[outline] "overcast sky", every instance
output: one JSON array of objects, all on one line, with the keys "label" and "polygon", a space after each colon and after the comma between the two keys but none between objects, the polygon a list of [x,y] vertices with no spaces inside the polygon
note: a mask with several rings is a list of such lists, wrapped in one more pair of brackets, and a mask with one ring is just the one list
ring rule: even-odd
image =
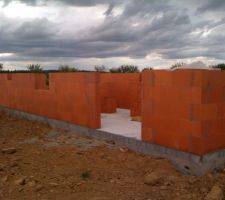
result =
[{"label": "overcast sky", "polygon": [[4,66],[8,68],[22,68],[31,63],[38,63],[47,68],[57,68],[61,64],[68,64],[71,66],[77,66],[81,68],[90,69],[97,65],[105,65],[110,67],[114,67],[124,64],[133,64],[141,66],[167,67],[176,62],[180,62],[191,63],[197,61],[202,61],[208,65],[225,61],[225,0],[22,0],[18,1],[10,0],[0,0],[0,63],[4,63]]}]

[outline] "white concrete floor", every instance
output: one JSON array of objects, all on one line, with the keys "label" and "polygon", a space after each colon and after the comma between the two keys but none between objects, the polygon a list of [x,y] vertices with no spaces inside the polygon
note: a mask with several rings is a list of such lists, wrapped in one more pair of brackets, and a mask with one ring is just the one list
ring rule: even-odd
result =
[{"label": "white concrete floor", "polygon": [[137,138],[135,139],[141,140],[141,122],[131,121],[130,112],[130,110],[122,109],[117,109],[117,111],[116,113],[108,114],[102,113],[101,116],[101,124],[102,128],[98,130],[100,130],[127,137]]}]

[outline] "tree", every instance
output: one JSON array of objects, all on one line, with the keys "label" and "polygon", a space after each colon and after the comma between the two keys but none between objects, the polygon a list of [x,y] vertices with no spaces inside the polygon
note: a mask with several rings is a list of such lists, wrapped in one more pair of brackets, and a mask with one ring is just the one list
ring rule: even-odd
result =
[{"label": "tree", "polygon": [[95,66],[95,71],[98,72],[107,72],[107,70],[105,66],[103,65],[101,66]]},{"label": "tree", "polygon": [[27,69],[32,72],[38,73],[43,71],[42,67],[38,64],[31,64],[27,66]]},{"label": "tree", "polygon": [[186,64],[182,62],[178,62],[178,63],[173,64],[170,69],[176,69],[181,67],[185,65]]},{"label": "tree", "polygon": [[148,70],[153,70],[153,68],[151,67],[146,67],[142,69],[142,72]]},{"label": "tree", "polygon": [[0,63],[0,71],[4,70],[3,69],[3,65],[4,64]]},{"label": "tree", "polygon": [[213,68],[224,70],[225,70],[225,64],[223,63],[221,63],[216,65],[210,66]]},{"label": "tree", "polygon": [[139,70],[137,66],[131,65],[123,65],[118,68],[111,68],[110,71],[112,73],[134,73],[139,72]]},{"label": "tree", "polygon": [[79,71],[79,69],[71,67],[67,65],[61,65],[58,69],[58,71],[67,72],[75,72]]}]

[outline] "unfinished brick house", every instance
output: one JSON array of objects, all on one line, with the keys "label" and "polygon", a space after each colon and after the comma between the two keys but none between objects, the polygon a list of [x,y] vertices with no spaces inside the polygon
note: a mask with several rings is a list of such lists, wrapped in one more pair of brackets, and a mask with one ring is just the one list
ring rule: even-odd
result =
[{"label": "unfinished brick house", "polygon": [[[160,70],[147,70],[141,73],[114,74],[110,73],[86,73],[82,72],[70,73],[49,73],[49,85],[46,87],[44,74],[21,73],[15,74],[0,74],[0,101],[1,109],[19,113],[29,113],[33,116],[39,116],[43,117],[42,121],[48,123],[52,120],[57,120],[57,122],[65,122],[78,127],[82,132],[86,128],[89,135],[103,134],[103,132],[113,135],[120,135],[131,139],[126,141],[126,145],[132,149],[142,152],[152,154],[157,154],[170,159],[179,165],[178,168],[188,173],[197,174],[202,174],[224,165],[225,157],[225,117],[225,72],[222,71],[185,69],[172,71]],[[124,133],[128,130],[128,134],[124,134],[122,129],[117,130],[117,132],[110,131],[107,127],[111,116],[119,116],[117,108],[126,110],[124,117],[130,117],[125,125]],[[123,123],[123,116],[116,122],[110,125],[115,127],[119,126],[119,122]],[[129,126],[136,132],[129,135]],[[131,121],[133,116],[139,122]]]}]

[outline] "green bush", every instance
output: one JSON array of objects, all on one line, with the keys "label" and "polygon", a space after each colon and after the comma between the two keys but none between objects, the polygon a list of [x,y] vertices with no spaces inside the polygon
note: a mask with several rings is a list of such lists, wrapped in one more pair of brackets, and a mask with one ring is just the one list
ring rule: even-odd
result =
[{"label": "green bush", "polygon": [[137,66],[131,65],[123,65],[118,68],[111,68],[110,71],[112,73],[134,73],[139,72],[139,70]]},{"label": "green bush", "polygon": [[103,65],[101,66],[95,66],[95,71],[98,72],[107,72],[107,70],[105,66]]},{"label": "green bush", "polygon": [[151,67],[146,67],[142,69],[142,72],[148,70],[153,70],[153,68]]},{"label": "green bush", "polygon": [[79,71],[77,68],[71,67],[67,65],[61,65],[58,69],[58,71],[67,72],[75,72]]},{"label": "green bush", "polygon": [[42,67],[38,64],[31,64],[27,66],[27,69],[32,72],[38,73],[43,71]]},{"label": "green bush", "polygon": [[221,63],[216,65],[210,66],[213,68],[224,70],[225,70],[225,64],[223,63]]},{"label": "green bush", "polygon": [[181,62],[179,62],[174,64],[169,68],[172,69],[176,69],[181,67],[185,65],[185,63]]},{"label": "green bush", "polygon": [[0,71],[4,70],[3,69],[3,65],[4,64],[0,63]]}]

